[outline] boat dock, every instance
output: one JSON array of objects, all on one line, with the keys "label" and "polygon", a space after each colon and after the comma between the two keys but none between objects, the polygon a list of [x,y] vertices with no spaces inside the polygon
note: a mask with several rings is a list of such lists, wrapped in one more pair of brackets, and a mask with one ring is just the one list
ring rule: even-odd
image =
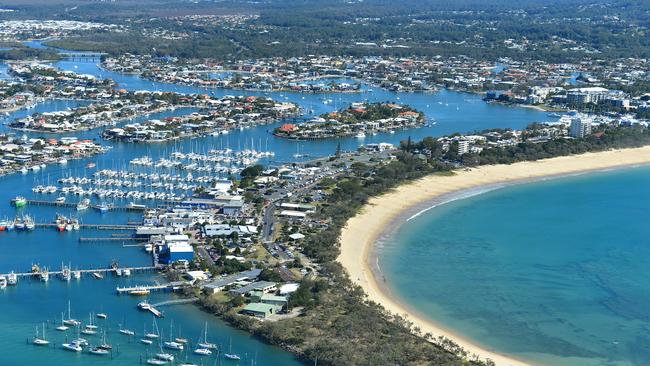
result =
[{"label": "boat dock", "polygon": [[[183,281],[176,281],[164,284],[147,285],[127,287],[117,287],[116,290],[118,295],[127,294],[132,291],[143,290],[152,291],[156,291],[173,290],[187,284],[187,282]],[[155,268],[154,266],[150,268]]]},{"label": "boat dock", "polygon": [[126,237],[80,237],[78,242],[118,242],[135,241],[139,241],[144,242],[149,241],[149,238]]},{"label": "boat dock", "polygon": [[[109,230],[135,230],[138,226],[130,225],[120,225],[118,224],[114,225],[106,224],[79,224],[79,229],[86,229]],[[57,223],[37,223],[34,225],[38,228],[57,228]]]},{"label": "boat dock", "polygon": [[[38,200],[28,199],[26,201],[26,205],[37,206],[43,206],[60,207],[76,209],[78,202],[62,202],[42,200]],[[142,212],[146,210],[146,207],[136,206],[108,206],[108,211],[119,211]],[[89,208],[100,210],[100,205],[90,205]],[[15,199],[11,199],[11,203],[15,206]]]},{"label": "boat dock", "polygon": [[[101,273],[107,274],[110,273],[115,273],[117,269],[124,270],[129,269],[132,273],[139,272],[144,272],[153,271],[158,268],[154,266],[144,266],[142,267],[135,267],[113,268],[108,268],[86,269],[72,270],[73,273],[77,271],[82,274]],[[13,273],[18,277],[26,277],[39,276],[44,271],[37,271],[33,272]],[[59,270],[60,271],[46,271],[50,275],[60,275],[64,272]],[[9,273],[1,275],[7,277]]]},{"label": "boat dock", "polygon": [[158,318],[162,318],[163,317],[163,313],[155,308],[154,306],[150,306],[146,309],[150,312],[155,316]]},{"label": "boat dock", "polygon": [[161,303],[152,304],[149,306],[157,308],[158,307],[175,305],[186,304],[197,302],[200,299],[197,297],[192,297],[194,298],[182,299],[171,300],[160,302]]}]

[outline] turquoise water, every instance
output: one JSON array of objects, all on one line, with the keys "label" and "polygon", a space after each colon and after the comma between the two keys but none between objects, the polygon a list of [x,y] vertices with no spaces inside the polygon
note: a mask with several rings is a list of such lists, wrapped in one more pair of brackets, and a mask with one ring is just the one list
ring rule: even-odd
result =
[{"label": "turquoise water", "polygon": [[650,359],[650,231],[647,219],[650,202],[650,167],[586,175],[509,187],[443,205],[420,215],[401,226],[384,244],[379,252],[380,266],[389,286],[395,294],[416,311],[490,349],[548,365],[647,365]]}]

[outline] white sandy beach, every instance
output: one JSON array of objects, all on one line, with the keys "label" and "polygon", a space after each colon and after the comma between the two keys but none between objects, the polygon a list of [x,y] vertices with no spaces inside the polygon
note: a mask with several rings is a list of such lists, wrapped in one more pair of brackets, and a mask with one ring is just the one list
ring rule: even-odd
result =
[{"label": "white sandy beach", "polygon": [[391,312],[404,315],[425,333],[430,333],[435,337],[444,336],[459,344],[471,354],[476,354],[482,359],[490,359],[498,365],[514,366],[529,365],[525,360],[518,360],[491,350],[487,350],[411,311],[388,293],[375,279],[369,260],[375,242],[391,223],[406,211],[415,206],[442,196],[465,190],[504,183],[512,184],[556,176],[561,176],[585,172],[611,169],[629,166],[650,164],[650,146],[639,148],[618,150],[549,159],[533,162],[524,162],[511,165],[495,165],[458,171],[452,176],[432,175],[406,185],[401,186],[389,193],[371,200],[358,215],[349,220],[341,235],[341,253],[338,260],[345,267],[353,281],[364,289],[370,300],[380,303]]}]

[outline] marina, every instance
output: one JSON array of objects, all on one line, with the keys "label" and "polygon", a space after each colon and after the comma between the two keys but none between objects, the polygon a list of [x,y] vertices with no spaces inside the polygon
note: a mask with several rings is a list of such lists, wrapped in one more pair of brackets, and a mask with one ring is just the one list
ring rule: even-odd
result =
[{"label": "marina", "polygon": [[[85,351],[95,348],[82,346],[82,352],[53,327],[61,322],[60,309],[64,307],[59,299],[70,298],[80,315],[100,311],[98,303],[103,305],[102,313],[108,314],[106,332],[108,343],[119,344],[119,352],[114,350],[105,360],[116,366],[124,366],[151,359],[156,354],[141,347],[149,347],[120,330],[135,332],[151,324],[152,312],[131,311],[137,306],[139,296],[116,296],[118,288],[136,290],[141,285],[161,280],[151,265],[153,256],[140,246],[119,245],[128,241],[145,244],[144,240],[110,236],[106,233],[131,231],[139,224],[148,205],[167,206],[183,202],[198,188],[211,186],[251,165],[259,163],[268,164],[302,163],[307,159],[296,155],[299,150],[312,159],[333,154],[339,142],[344,151],[354,151],[363,144],[389,142],[396,144],[407,138],[478,129],[484,126],[519,127],[544,117],[539,112],[471,102],[481,98],[470,95],[445,91],[435,94],[395,93],[374,87],[373,92],[330,94],[325,97],[333,102],[325,104],[319,95],[286,92],[270,93],[271,98],[298,103],[308,114],[316,115],[337,110],[359,100],[384,101],[400,97],[403,102],[436,119],[438,124],[374,135],[368,134],[363,142],[352,136],[335,141],[292,141],[273,137],[271,132],[284,122],[233,130],[227,132],[159,144],[132,144],[116,141],[104,141],[112,149],[90,160],[69,160],[66,165],[54,164],[35,172],[3,176],[0,185],[14,188],[0,191],[0,201],[8,204],[0,210],[0,216],[32,215],[37,228],[49,229],[31,231],[28,236],[16,230],[2,234],[5,250],[15,252],[13,259],[0,258],[0,271],[8,273],[17,266],[27,266],[37,259],[45,267],[53,269],[70,261],[91,272],[83,272],[84,281],[74,281],[74,268],[71,281],[52,281],[64,271],[48,271],[49,281],[22,281],[19,286],[8,286],[0,296],[0,311],[15,320],[0,338],[10,348],[3,360],[11,364],[24,362],[25,347],[35,347],[31,344],[15,344],[10,339],[23,339],[34,334],[34,325],[46,324],[45,334],[51,345],[29,354],[30,362],[49,362],[55,365],[88,363],[87,357],[102,357]],[[232,350],[226,353],[248,364],[255,360],[261,365],[300,365],[293,355],[262,343],[189,305],[167,306],[164,316],[182,327],[184,336],[193,341],[204,337],[205,321],[209,324],[211,341],[227,350],[232,338]],[[55,64],[63,69],[110,78],[127,90],[151,89],[204,94],[205,89],[149,81],[100,69],[96,60],[61,60]],[[49,294],[41,305],[53,310],[39,316],[25,314],[13,305],[14,301],[43,293]],[[5,118],[5,122],[25,117],[35,111],[44,112],[71,109],[76,101],[58,102],[48,101],[36,105],[31,111],[16,111]],[[56,232],[56,224],[51,222],[57,213],[77,219],[83,235],[73,230],[63,235]],[[117,271],[105,268],[106,258],[115,258],[126,268],[137,271],[128,277],[114,275]],[[149,289],[148,301],[156,308],[170,299],[170,291]],[[463,113],[437,104],[438,100],[462,105]],[[140,118],[144,120],[186,113],[178,110]],[[97,131],[80,131],[75,134],[80,138],[97,138]],[[19,194],[26,199],[20,207],[8,206]],[[77,207],[87,197],[90,201],[86,210],[77,211]],[[209,92],[216,97],[226,95],[229,91],[214,89]],[[220,353],[213,351],[212,355],[195,357],[212,357],[231,362]],[[156,198],[155,193],[175,194],[170,201],[167,196]],[[486,120],[486,110],[501,112]],[[114,243],[118,245],[85,245],[93,242]],[[61,344],[71,345],[74,353],[61,348]],[[264,95],[264,92],[245,92],[249,95]],[[110,209],[102,214],[102,203]],[[92,273],[102,274],[97,281]],[[195,356],[189,349],[189,359]]]}]

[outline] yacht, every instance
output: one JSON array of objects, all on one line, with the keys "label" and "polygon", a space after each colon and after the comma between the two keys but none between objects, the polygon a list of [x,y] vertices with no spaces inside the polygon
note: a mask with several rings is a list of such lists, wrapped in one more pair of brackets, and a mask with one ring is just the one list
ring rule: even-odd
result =
[{"label": "yacht", "polygon": [[17,275],[12,271],[7,277],[7,285],[12,286],[13,286],[17,285],[18,279]]},{"label": "yacht", "polygon": [[109,207],[106,203],[102,203],[99,207],[98,210],[99,208],[100,213],[107,213],[109,211]]},{"label": "yacht", "polygon": [[70,281],[71,277],[71,272],[69,268],[70,267],[62,266],[61,277],[62,280],[66,281]]},{"label": "yacht", "polygon": [[95,347],[89,350],[90,353],[96,355],[107,355],[111,353],[107,350],[100,347]]},{"label": "yacht", "polygon": [[218,348],[216,344],[208,342],[207,335],[207,322],[205,322],[203,340],[198,343],[198,347],[200,348],[207,349],[216,349]]},{"label": "yacht", "polygon": [[99,313],[95,315],[97,316],[95,317],[102,319],[107,319],[108,317],[108,315],[104,313]]},{"label": "yacht", "polygon": [[198,355],[205,356],[209,356],[213,353],[212,352],[210,349],[204,348],[198,348],[194,350],[194,353]]},{"label": "yacht", "polygon": [[104,331],[102,338],[102,343],[97,347],[106,350],[111,350],[113,349],[112,345],[108,344],[106,340],[106,331]]},{"label": "yacht", "polygon": [[[129,291],[129,295],[136,296],[147,296],[150,294],[150,290],[149,290],[145,288],[136,288],[136,289]],[[145,309],[143,310],[149,310],[147,309],[149,308]],[[148,304],[146,305],[150,307]]]},{"label": "yacht", "polygon": [[70,328],[69,327],[65,325],[64,314],[62,311],[62,318],[61,316],[62,321],[61,325],[55,328],[58,331],[66,331]]},{"label": "yacht", "polygon": [[358,133],[354,136],[357,138],[362,139],[366,137],[366,134],[362,131]]},{"label": "yacht", "polygon": [[140,339],[140,341],[141,343],[149,345],[153,344],[153,341],[150,339],[142,338],[144,339]]},{"label": "yacht", "polygon": [[164,353],[158,353],[157,355],[156,353],[156,358],[166,361],[170,361],[170,362],[174,360],[174,356],[172,354]]},{"label": "yacht", "polygon": [[64,232],[66,229],[66,222],[67,220],[63,217],[57,217],[56,222],[57,230],[60,232]]},{"label": "yacht", "polygon": [[16,230],[20,231],[25,230],[25,224],[23,220],[17,217],[16,217],[14,221],[14,226]]},{"label": "yacht", "polygon": [[36,226],[34,220],[29,216],[25,216],[23,220],[24,224],[25,230],[30,231],[34,230]]},{"label": "yacht", "polygon": [[75,343],[81,346],[88,346],[89,344],[89,343],[86,339],[82,338],[78,338],[74,340],[73,339],[73,343]]},{"label": "yacht", "polygon": [[15,198],[13,202],[15,207],[23,207],[27,204],[27,200],[24,197],[20,196],[15,197]]},{"label": "yacht", "polygon": [[98,332],[94,329],[87,326],[86,327],[85,329],[81,331],[82,334],[89,335],[96,335],[97,333]]},{"label": "yacht", "polygon": [[70,343],[66,343],[62,344],[62,347],[67,350],[75,352],[80,352],[83,350],[80,344],[76,343],[76,341],[74,341]]},{"label": "yacht", "polygon": [[89,199],[85,199],[78,203],[76,207],[77,211],[83,211],[88,209],[90,204],[90,200]]},{"label": "yacht", "polygon": [[147,359],[147,364],[152,365],[166,365],[167,363],[168,362],[158,359]]},{"label": "yacht", "polygon": [[68,305],[68,319],[65,319],[62,321],[64,325],[71,326],[78,326],[82,323],[80,321],[76,320],[71,317],[71,304],[69,300]]},{"label": "yacht", "polygon": [[232,353],[232,339],[230,339],[230,342],[229,353],[224,353],[224,357],[229,360],[239,360],[241,359],[239,355]]},{"label": "yacht", "polygon": [[43,346],[49,345],[49,341],[45,339],[45,328],[43,323],[43,325],[42,332],[39,338],[38,327],[36,327],[36,333],[33,339],[32,338],[32,342],[34,345]]},{"label": "yacht", "polygon": [[119,332],[125,335],[130,336],[134,336],[135,334],[136,333],[132,331],[127,329],[121,329],[123,328],[119,329]]},{"label": "yacht", "polygon": [[167,341],[163,343],[165,347],[166,348],[174,350],[181,350],[181,352],[184,348],[183,344],[173,341]]},{"label": "yacht", "polygon": [[4,276],[0,276],[0,289],[5,289],[7,286],[7,280]]},{"label": "yacht", "polygon": [[224,353],[224,357],[227,359],[232,360],[238,360],[242,359],[238,355],[229,353]]}]

